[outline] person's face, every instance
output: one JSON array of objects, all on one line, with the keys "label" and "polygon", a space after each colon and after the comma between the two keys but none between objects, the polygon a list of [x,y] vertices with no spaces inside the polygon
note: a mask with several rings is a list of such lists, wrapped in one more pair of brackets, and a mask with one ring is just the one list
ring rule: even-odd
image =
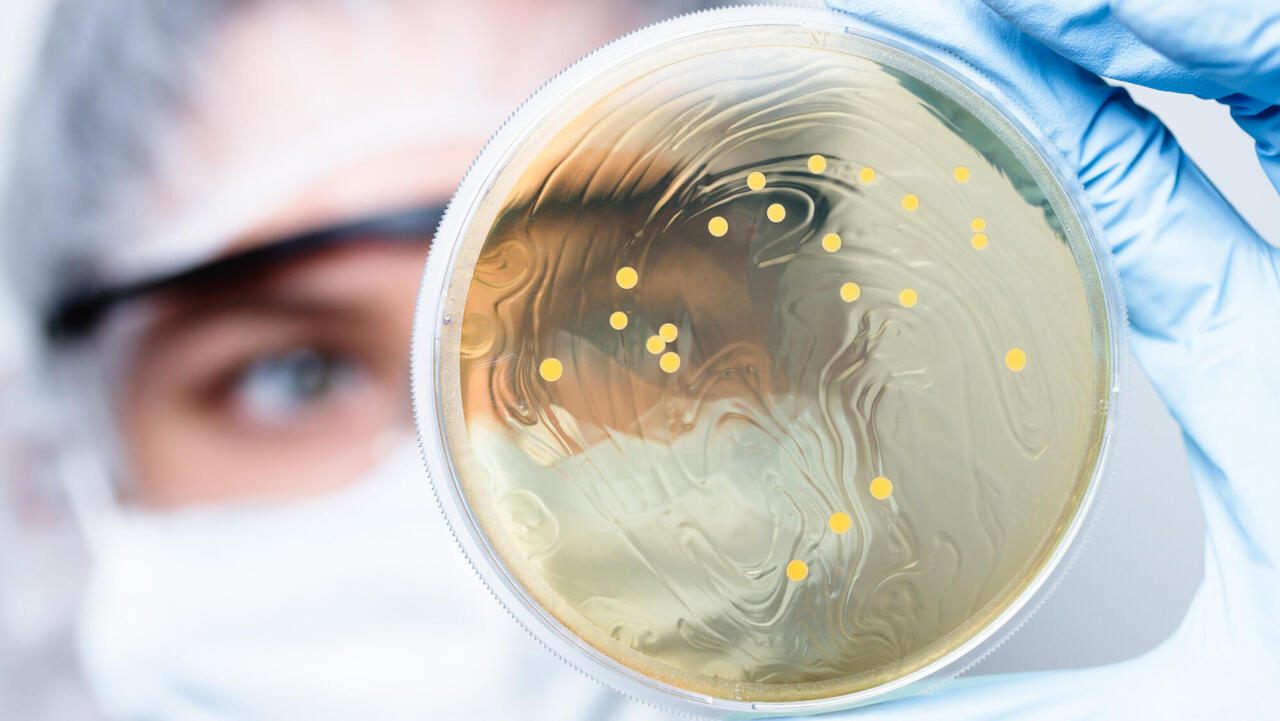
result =
[{"label": "person's face", "polygon": [[[258,246],[282,236],[404,207],[444,203],[486,137],[509,111],[544,78],[628,25],[629,20],[600,7],[502,6],[496,3],[408,3],[369,13],[284,3],[236,17],[211,47],[201,87],[176,139],[182,161],[156,186],[157,228],[200,213],[219,196],[232,197],[273,174],[283,177],[251,212],[238,217],[222,253]],[[243,500],[295,498],[342,485],[365,469],[394,430],[410,427],[408,393],[410,333],[417,286],[429,239],[417,244],[357,243],[269,266],[228,283],[170,290],[149,301],[151,318],[136,340],[118,407],[135,501],[160,508]],[[422,127],[404,133],[401,120],[415,118]]]}]

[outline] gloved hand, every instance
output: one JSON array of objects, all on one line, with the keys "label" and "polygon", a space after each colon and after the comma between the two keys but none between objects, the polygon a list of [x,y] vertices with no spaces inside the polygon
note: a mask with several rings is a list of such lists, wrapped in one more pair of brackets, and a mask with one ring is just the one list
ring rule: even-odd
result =
[{"label": "gloved hand", "polygon": [[1206,521],[1205,578],[1180,628],[1161,646],[1134,660],[1091,669],[963,678],[942,685],[937,692],[851,713],[857,719],[1280,719],[1280,457],[1275,444],[1280,440],[1280,250],[1264,241],[1215,189],[1156,118],[1094,74],[1219,100],[1230,105],[1236,122],[1256,139],[1258,155],[1273,184],[1280,188],[1280,10],[1274,0],[1100,0],[948,0],[939,3],[892,0],[830,0],[831,5],[947,52],[981,72],[1046,135],[1050,148],[1076,173],[1111,245],[1128,306],[1132,349],[1181,426]]}]

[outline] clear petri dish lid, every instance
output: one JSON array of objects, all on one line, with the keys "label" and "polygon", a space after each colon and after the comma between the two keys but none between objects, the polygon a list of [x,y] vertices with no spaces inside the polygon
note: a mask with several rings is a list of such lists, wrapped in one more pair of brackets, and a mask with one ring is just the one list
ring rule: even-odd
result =
[{"label": "clear petri dish lid", "polygon": [[413,393],[423,451],[442,510],[464,552],[501,603],[550,650],[590,675],[642,701],[696,715],[726,717],[832,711],[917,692],[972,665],[1030,614],[1062,573],[1100,487],[1122,387],[1123,321],[1113,273],[1076,188],[1023,122],[975,73],[883,31],[827,10],[751,7],[696,13],[641,30],[591,54],[549,83],[514,114],[471,167],[441,225],[425,271],[414,334]]}]

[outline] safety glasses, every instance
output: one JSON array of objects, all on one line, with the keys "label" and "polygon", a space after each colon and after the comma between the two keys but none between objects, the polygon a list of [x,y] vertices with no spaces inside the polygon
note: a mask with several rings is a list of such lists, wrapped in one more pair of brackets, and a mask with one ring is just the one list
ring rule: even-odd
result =
[{"label": "safety glasses", "polygon": [[196,283],[234,283],[235,278],[248,270],[289,261],[328,248],[373,240],[379,242],[428,243],[444,212],[444,206],[431,205],[404,209],[310,230],[256,246],[186,270],[120,285],[72,292],[56,304],[44,323],[44,332],[47,339],[57,345],[81,339],[91,334],[109,310],[123,302],[170,288]]}]

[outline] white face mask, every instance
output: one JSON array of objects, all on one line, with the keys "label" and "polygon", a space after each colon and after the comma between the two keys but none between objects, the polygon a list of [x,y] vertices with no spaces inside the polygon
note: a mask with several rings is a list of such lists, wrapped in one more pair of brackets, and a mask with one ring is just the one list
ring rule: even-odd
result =
[{"label": "white face mask", "polygon": [[124,512],[104,525],[82,621],[81,652],[91,683],[110,715],[138,719],[515,718],[591,719],[657,716],[588,681],[538,647],[497,605],[463,560],[436,510],[416,446],[405,442],[365,479],[326,497],[287,505],[188,510],[170,513]]}]

